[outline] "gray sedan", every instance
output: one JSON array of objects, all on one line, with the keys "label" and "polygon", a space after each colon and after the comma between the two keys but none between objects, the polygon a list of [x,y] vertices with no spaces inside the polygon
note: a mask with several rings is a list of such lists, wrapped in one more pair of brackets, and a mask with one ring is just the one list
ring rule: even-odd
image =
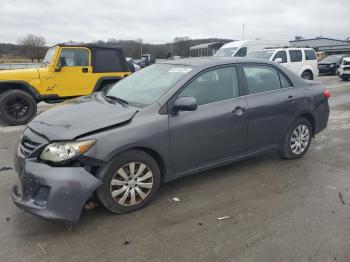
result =
[{"label": "gray sedan", "polygon": [[305,80],[274,63],[259,60],[237,59],[204,58],[176,60],[153,65],[122,80],[106,91],[68,101],[42,113],[33,120],[24,131],[16,153],[15,166],[21,182],[21,187],[14,186],[12,196],[15,204],[25,210],[41,217],[68,223],[78,222],[84,204],[96,197],[109,210],[116,213],[130,212],[145,206],[156,194],[161,183],[194,173],[230,163],[269,151],[278,151],[283,158],[294,159],[302,157],[307,151],[313,137],[327,126],[329,114],[328,99],[330,95],[322,84]]}]

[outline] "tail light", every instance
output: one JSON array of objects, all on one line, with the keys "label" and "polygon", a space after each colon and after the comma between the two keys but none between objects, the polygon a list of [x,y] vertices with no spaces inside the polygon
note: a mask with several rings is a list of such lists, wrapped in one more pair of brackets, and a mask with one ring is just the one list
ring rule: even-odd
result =
[{"label": "tail light", "polygon": [[323,96],[327,99],[329,99],[331,96],[331,94],[329,90],[325,89],[323,93]]}]

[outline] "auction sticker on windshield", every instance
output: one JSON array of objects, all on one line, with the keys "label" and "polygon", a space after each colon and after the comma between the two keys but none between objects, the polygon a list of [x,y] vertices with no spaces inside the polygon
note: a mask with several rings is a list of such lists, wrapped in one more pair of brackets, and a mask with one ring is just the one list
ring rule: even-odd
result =
[{"label": "auction sticker on windshield", "polygon": [[191,71],[192,70],[191,68],[187,68],[183,67],[184,68],[178,67],[174,68],[172,68],[168,71],[171,73],[187,73]]}]

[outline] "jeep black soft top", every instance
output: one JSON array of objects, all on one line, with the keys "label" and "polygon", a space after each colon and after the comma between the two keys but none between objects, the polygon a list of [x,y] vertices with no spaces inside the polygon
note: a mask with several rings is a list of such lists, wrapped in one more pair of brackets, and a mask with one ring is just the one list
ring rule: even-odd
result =
[{"label": "jeep black soft top", "polygon": [[91,65],[93,68],[93,73],[121,72],[129,72],[130,70],[127,63],[122,47],[114,47],[97,44],[58,44],[54,46],[67,47],[85,47],[89,49],[91,53]]}]

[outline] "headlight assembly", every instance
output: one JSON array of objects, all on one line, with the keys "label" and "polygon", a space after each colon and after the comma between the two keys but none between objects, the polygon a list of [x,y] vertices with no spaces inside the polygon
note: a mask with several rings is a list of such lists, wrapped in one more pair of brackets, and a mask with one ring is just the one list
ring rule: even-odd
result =
[{"label": "headlight assembly", "polygon": [[82,154],[86,152],[92,147],[95,142],[95,140],[86,140],[84,141],[62,142],[55,142],[48,145],[47,145],[41,153],[39,158],[42,160],[59,163],[70,159]]},{"label": "headlight assembly", "polygon": [[330,68],[332,68],[336,65],[332,64],[331,63]]}]

